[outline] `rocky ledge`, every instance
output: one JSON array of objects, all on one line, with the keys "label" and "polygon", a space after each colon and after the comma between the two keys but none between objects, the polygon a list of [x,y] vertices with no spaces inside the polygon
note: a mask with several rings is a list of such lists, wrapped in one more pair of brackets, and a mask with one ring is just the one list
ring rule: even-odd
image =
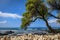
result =
[{"label": "rocky ledge", "polygon": [[10,36],[12,35],[8,36],[10,35],[2,36],[0,36],[0,40],[60,40],[60,34],[59,33],[57,34],[52,34],[42,35],[30,34],[25,34],[21,35],[19,34],[15,36]]}]

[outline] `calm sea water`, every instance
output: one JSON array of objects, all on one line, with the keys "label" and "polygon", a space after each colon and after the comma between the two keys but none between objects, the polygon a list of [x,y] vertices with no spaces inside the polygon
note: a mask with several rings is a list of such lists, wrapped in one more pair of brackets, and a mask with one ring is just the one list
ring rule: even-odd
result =
[{"label": "calm sea water", "polygon": [[[14,31],[15,34],[21,34],[25,33],[25,34],[37,32],[42,32],[44,30],[49,30],[45,27],[30,27],[26,30],[25,30],[18,28],[0,28],[0,33],[3,33],[7,31]],[[56,29],[60,28],[60,27],[52,27]]]}]

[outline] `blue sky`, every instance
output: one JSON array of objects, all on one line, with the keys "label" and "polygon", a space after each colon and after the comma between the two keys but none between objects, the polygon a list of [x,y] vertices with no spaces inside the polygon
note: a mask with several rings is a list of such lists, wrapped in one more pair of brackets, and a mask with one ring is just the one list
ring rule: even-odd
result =
[{"label": "blue sky", "polygon": [[[22,14],[26,11],[25,7],[26,8],[25,6],[26,0],[0,0],[0,27],[20,27],[21,23]],[[28,27],[46,27],[45,22],[40,20],[39,18],[38,20],[37,20]],[[58,24],[56,24],[56,19],[50,18],[51,19],[47,21],[51,24],[51,26],[58,26]],[[55,14],[53,15],[56,15],[56,11],[52,12]],[[54,22],[56,25],[52,25]]]}]

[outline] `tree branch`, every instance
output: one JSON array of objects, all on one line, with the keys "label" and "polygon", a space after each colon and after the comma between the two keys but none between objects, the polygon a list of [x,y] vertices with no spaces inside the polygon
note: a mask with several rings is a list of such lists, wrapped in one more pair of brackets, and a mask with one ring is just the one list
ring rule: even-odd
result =
[{"label": "tree branch", "polygon": [[54,14],[49,13],[49,15],[57,19],[60,19],[60,18],[53,15]]},{"label": "tree branch", "polygon": [[38,19],[42,19],[44,18],[37,17],[33,20],[30,21],[33,22],[34,22]]},{"label": "tree branch", "polygon": [[58,31],[54,30],[49,24],[48,22],[44,17],[43,19],[45,22],[47,27],[52,33],[56,33]]}]

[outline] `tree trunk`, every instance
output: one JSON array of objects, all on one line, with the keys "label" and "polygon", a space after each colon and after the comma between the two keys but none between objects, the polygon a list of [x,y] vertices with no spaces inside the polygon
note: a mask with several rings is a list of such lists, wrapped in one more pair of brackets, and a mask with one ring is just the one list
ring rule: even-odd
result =
[{"label": "tree trunk", "polygon": [[46,19],[44,19],[45,22],[48,29],[53,33],[57,33],[58,32],[51,27]]}]

